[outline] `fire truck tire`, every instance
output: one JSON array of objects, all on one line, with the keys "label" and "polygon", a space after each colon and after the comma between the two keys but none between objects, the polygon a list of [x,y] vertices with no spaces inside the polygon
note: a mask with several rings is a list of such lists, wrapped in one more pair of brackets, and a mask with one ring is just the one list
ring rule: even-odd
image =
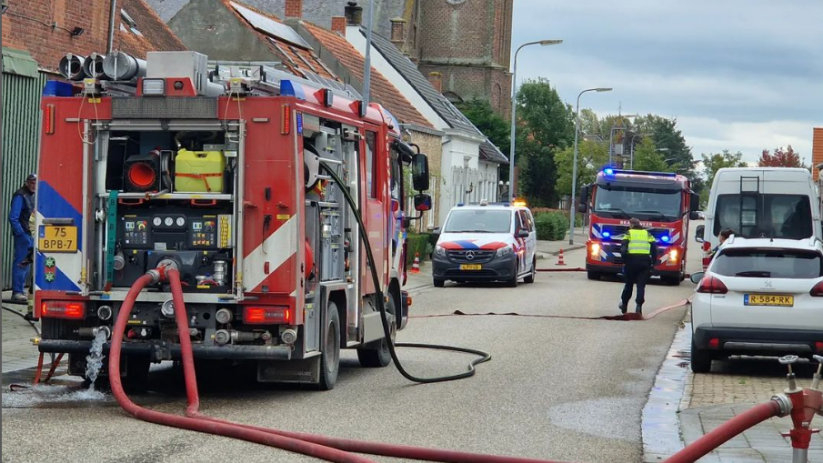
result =
[{"label": "fire truck tire", "polygon": [[676,277],[667,277],[662,279],[664,283],[665,283],[672,286],[679,286],[682,280],[679,276],[674,276]]},{"label": "fire truck tire", "polygon": [[[374,368],[387,366],[391,361],[391,356],[388,343],[385,337],[379,340],[368,343],[362,348],[357,349],[357,354],[360,365],[364,367]],[[396,319],[397,321],[396,306],[392,296],[391,295],[385,305],[386,314],[391,314],[392,320],[389,327],[391,335],[391,342],[394,342],[396,335]]]},{"label": "fire truck tire", "polygon": [[340,350],[340,319],[336,303],[330,301],[328,307],[326,331],[325,340],[323,344],[323,351],[320,361],[320,370],[319,381],[317,385],[319,390],[330,390],[334,388],[337,378],[339,370]]},{"label": "fire truck tire", "polygon": [[533,283],[535,279],[536,271],[536,258],[532,260],[531,269],[530,273],[524,277],[524,283],[529,284]]},{"label": "fire truck tire", "polygon": [[587,278],[590,280],[600,280],[601,275],[599,272],[589,271],[591,270],[587,271]]},{"label": "fire truck tire", "polygon": [[140,393],[145,392],[148,388],[148,384],[150,364],[150,358],[142,356],[129,356],[125,358],[126,368],[126,376],[123,377],[123,386],[126,391],[134,393]]},{"label": "fire truck tire", "polygon": [[438,288],[444,287],[445,283],[445,280],[440,278],[433,278],[433,285],[436,287],[440,287]]}]

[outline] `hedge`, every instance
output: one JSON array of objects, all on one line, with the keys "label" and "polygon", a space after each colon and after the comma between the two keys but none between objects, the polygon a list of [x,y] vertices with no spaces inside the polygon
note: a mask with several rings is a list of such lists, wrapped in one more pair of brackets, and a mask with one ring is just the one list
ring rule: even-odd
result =
[{"label": "hedge", "polygon": [[549,240],[551,241],[562,240],[566,237],[567,231],[569,227],[568,216],[560,211],[552,211],[550,212],[540,212],[535,215],[535,222],[537,230],[537,240]]},{"label": "hedge", "polygon": [[430,243],[431,238],[429,233],[408,233],[406,242],[407,244],[406,265],[411,266],[414,260],[415,253],[419,253],[419,257],[421,262],[427,259],[433,247]]}]

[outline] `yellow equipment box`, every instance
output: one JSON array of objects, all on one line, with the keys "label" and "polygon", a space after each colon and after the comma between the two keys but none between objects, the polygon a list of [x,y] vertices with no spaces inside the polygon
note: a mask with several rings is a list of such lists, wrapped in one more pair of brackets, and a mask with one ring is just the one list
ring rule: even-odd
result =
[{"label": "yellow equipment box", "polygon": [[175,159],[175,192],[201,192],[222,193],[225,165],[225,158],[221,151],[190,151],[180,148]]}]

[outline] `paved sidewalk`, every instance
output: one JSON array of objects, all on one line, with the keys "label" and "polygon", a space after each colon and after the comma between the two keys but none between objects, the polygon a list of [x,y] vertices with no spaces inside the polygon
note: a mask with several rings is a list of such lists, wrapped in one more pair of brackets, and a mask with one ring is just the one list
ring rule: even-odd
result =
[{"label": "paved sidewalk", "polygon": [[[776,359],[764,359],[762,364],[756,363],[739,374],[733,372],[694,374],[690,371],[689,359],[691,326],[686,322],[677,333],[668,354],[658,373],[643,414],[644,463],[660,462],[737,415],[769,400],[772,395],[779,393],[787,386],[784,367],[778,365]],[[741,433],[698,461],[702,463],[728,462],[757,463],[783,463],[792,461],[792,449],[790,440],[781,436],[781,432],[786,432],[793,426],[790,417],[769,419]],[[816,462],[823,461],[823,440],[813,435],[809,451],[809,461]],[[809,368],[795,368],[799,387],[808,387],[810,382]]]},{"label": "paved sidewalk", "polygon": [[1,322],[2,324],[2,372],[6,373],[36,366],[39,353],[36,346],[32,342],[32,338],[38,337],[40,327],[38,322],[29,322],[21,316],[27,312],[27,305],[6,302],[11,295],[10,291],[2,292],[3,306]]}]

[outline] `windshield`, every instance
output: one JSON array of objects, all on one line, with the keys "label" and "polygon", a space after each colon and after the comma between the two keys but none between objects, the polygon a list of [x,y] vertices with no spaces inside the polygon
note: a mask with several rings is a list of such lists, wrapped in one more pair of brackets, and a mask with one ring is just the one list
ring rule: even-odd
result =
[{"label": "windshield", "polygon": [[487,233],[506,233],[510,231],[512,222],[511,217],[512,211],[508,210],[466,209],[456,209],[451,211],[442,232],[455,233],[464,232]]},{"label": "windshield", "polygon": [[823,275],[820,254],[793,250],[777,250],[743,249],[730,249],[718,256],[712,266],[711,271],[720,275],[728,276],[766,278],[816,278]]},{"label": "windshield", "polygon": [[594,212],[600,214],[613,217],[626,218],[635,217],[648,220],[667,221],[674,221],[680,217],[681,203],[681,190],[658,190],[648,189],[640,190],[636,189],[630,190],[618,187],[613,187],[609,189],[598,187],[595,194],[594,205]]},{"label": "windshield", "polygon": [[765,237],[795,239],[800,239],[813,236],[813,228],[810,203],[807,195],[747,194],[718,195],[714,214],[715,219],[713,232],[716,237],[722,229],[730,229],[734,231],[735,235],[745,237]]}]

